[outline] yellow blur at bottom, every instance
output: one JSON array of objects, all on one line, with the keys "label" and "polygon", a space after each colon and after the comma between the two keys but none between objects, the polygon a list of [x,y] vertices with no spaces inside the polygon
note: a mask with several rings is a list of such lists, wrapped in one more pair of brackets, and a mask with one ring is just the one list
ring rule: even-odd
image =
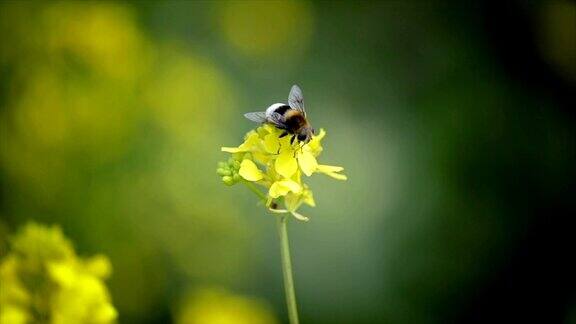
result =
[{"label": "yellow blur at bottom", "polygon": [[108,291],[104,281],[111,274],[111,265],[105,256],[97,256],[86,259],[77,256],[70,241],[65,238],[59,227],[47,227],[33,223],[30,223],[12,238],[10,252],[0,260],[0,324],[40,323],[69,324],[83,323],[106,324],[115,322],[117,312],[111,303]]},{"label": "yellow blur at bottom", "polygon": [[271,324],[278,323],[269,306],[264,302],[255,298],[238,295],[221,288],[202,288],[191,294],[183,300],[177,314],[176,319],[176,324]]}]

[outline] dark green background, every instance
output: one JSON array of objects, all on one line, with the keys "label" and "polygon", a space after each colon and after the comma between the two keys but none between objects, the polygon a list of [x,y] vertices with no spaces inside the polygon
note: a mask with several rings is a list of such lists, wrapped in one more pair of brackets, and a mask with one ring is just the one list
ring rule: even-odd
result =
[{"label": "dark green background", "polygon": [[447,1],[319,2],[176,2],[62,3],[4,2],[0,3],[0,91],[1,145],[0,254],[6,249],[4,238],[27,220],[60,224],[82,254],[104,253],[110,257],[115,271],[109,286],[122,323],[164,323],[172,320],[180,297],[200,286],[220,286],[242,295],[255,296],[269,302],[281,323],[286,317],[274,220],[243,187],[225,187],[215,173],[216,162],[227,158],[219,146],[237,146],[252,124],[241,115],[285,100],[291,85],[297,82],[303,90],[311,123],[328,131],[320,163],[344,166],[349,180],[341,183],[318,175],[310,179],[318,207],[301,211],[312,219],[310,223],[289,223],[297,293],[302,323],[461,323],[515,322],[568,323],[575,318],[573,217],[575,167],[574,98],[576,79],[576,4],[571,1],[513,1],[508,3]]}]

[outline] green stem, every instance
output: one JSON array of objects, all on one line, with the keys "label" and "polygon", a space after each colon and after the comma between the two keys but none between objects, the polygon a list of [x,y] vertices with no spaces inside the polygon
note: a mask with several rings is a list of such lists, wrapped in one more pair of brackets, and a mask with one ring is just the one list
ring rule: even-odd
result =
[{"label": "green stem", "polygon": [[290,256],[289,245],[287,230],[287,218],[287,215],[277,216],[277,225],[280,241],[281,254],[283,275],[286,301],[287,305],[290,324],[299,324],[297,309],[297,306],[294,285],[292,274],[292,269]]},{"label": "green stem", "polygon": [[267,199],[266,195],[256,188],[253,183],[252,183],[248,181],[243,181],[244,184],[253,192],[262,200],[265,202]]}]

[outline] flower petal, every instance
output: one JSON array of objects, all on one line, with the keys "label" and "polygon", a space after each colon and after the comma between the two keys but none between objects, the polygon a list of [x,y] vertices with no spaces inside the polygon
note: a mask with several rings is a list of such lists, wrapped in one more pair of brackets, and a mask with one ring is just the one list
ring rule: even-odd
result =
[{"label": "flower petal", "polygon": [[311,153],[307,151],[303,151],[302,153],[298,153],[298,162],[300,166],[301,169],[306,176],[310,176],[316,171],[318,164],[315,157]]},{"label": "flower petal", "polygon": [[281,152],[275,162],[275,169],[277,173],[281,175],[285,178],[290,178],[297,171],[298,165],[296,160],[293,156],[293,153],[289,150]]},{"label": "flower petal", "polygon": [[342,167],[325,165],[318,165],[317,170],[317,172],[323,173],[333,178],[340,180],[347,180],[347,176],[342,174],[336,173],[342,171],[343,169]]},{"label": "flower petal", "polygon": [[238,147],[221,147],[221,151],[231,153],[248,152],[253,149],[258,143],[259,139],[258,134],[254,131],[250,131],[250,132],[246,134],[244,143],[243,143]]},{"label": "flower petal", "polygon": [[309,218],[298,213],[294,211],[289,212],[297,219],[301,221],[309,221]]},{"label": "flower petal", "polygon": [[335,179],[340,180],[347,180],[347,176],[342,174],[336,173],[324,173],[327,175]]},{"label": "flower petal", "polygon": [[282,185],[287,187],[291,191],[295,193],[300,193],[302,190],[302,188],[300,184],[292,180],[283,180],[281,181],[280,181]]},{"label": "flower petal", "polygon": [[264,152],[252,152],[253,161],[261,163],[263,165],[267,165],[270,160],[271,160],[272,156]]},{"label": "flower petal", "polygon": [[258,145],[259,141],[260,140],[258,134],[254,131],[250,131],[247,135],[244,143],[238,147],[244,151],[249,151],[253,149],[254,149],[254,147]]},{"label": "flower petal", "polygon": [[280,214],[285,213],[289,213],[289,211],[285,209],[278,209],[268,208],[268,209],[270,212]]},{"label": "flower petal", "polygon": [[344,168],[339,166],[321,165],[318,166],[319,171],[324,172],[339,172],[344,170]]},{"label": "flower petal", "polygon": [[284,198],[284,203],[286,207],[286,209],[290,211],[294,211],[297,210],[301,203],[300,200],[301,200],[301,196],[296,194],[292,194],[288,193]]},{"label": "flower petal", "polygon": [[278,129],[270,124],[269,123],[265,123],[262,127],[263,129],[269,133],[271,133],[273,134],[278,132]]},{"label": "flower petal", "polygon": [[297,182],[290,180],[283,180],[281,181],[277,181],[273,183],[269,190],[269,195],[273,198],[277,198],[281,196],[285,196],[288,192],[300,193],[302,189],[302,188]]},{"label": "flower petal", "polygon": [[267,152],[271,154],[277,154],[279,150],[280,146],[280,144],[279,139],[277,135],[273,133],[271,133],[264,136],[264,147]]},{"label": "flower petal", "polygon": [[221,151],[223,152],[234,153],[238,153],[243,151],[240,148],[236,147],[221,147]]},{"label": "flower petal", "polygon": [[284,195],[288,192],[288,189],[280,185],[279,182],[274,182],[270,188],[269,191],[269,196],[274,197],[272,198],[277,198]]},{"label": "flower petal", "polygon": [[239,171],[240,176],[249,181],[258,181],[262,179],[263,177],[263,173],[258,168],[254,162],[250,160],[246,159],[244,159],[241,164]]},{"label": "flower petal", "polygon": [[315,202],[312,191],[310,190],[305,190],[303,193],[303,202],[312,207],[316,207]]},{"label": "flower petal", "polygon": [[325,137],[326,133],[324,129],[320,129],[319,134],[313,137],[311,140],[305,147],[307,149],[315,156],[318,156],[321,152],[323,148],[322,149],[321,142],[324,137]]}]

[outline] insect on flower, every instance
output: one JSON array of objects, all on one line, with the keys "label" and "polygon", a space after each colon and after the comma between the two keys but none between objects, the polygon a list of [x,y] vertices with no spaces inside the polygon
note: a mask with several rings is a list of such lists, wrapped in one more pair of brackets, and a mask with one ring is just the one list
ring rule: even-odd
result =
[{"label": "insect on flower", "polygon": [[[322,173],[338,180],[347,180],[346,175],[342,174],[343,167],[319,164],[317,158],[323,150],[321,143],[326,134],[325,129],[320,129],[317,136],[307,119],[302,91],[296,84],[291,89],[288,100],[288,104],[278,103],[269,106],[266,111],[245,113],[245,117],[250,120],[262,124],[247,133],[244,137],[244,142],[237,147],[221,147],[221,151],[233,154],[227,161],[218,162],[217,174],[221,176],[224,183],[229,186],[239,183],[246,185],[260,200],[271,213],[278,214],[277,223],[281,243],[283,274],[289,313],[290,323],[298,323],[298,317],[290,262],[289,247],[286,225],[288,213],[302,222],[310,219],[297,211],[303,203],[311,207],[316,206],[311,188],[302,179],[302,174],[308,177],[316,173]],[[266,192],[262,192],[257,186],[265,187]],[[292,138],[286,138],[290,133]],[[297,138],[297,145],[293,145]]]},{"label": "insect on flower", "polygon": [[[245,116],[251,120],[262,124],[255,129],[249,131],[244,137],[244,142],[236,147],[222,147],[221,151],[233,154],[228,160],[218,163],[217,173],[222,177],[222,181],[229,186],[239,183],[244,184],[260,198],[271,212],[278,213],[290,213],[300,220],[307,220],[308,218],[296,212],[302,204],[315,206],[312,190],[302,179],[303,174],[308,177],[316,173],[324,174],[338,180],[347,180],[346,175],[342,174],[343,167],[319,164],[317,159],[323,150],[322,142],[326,135],[326,131],[321,128],[316,136],[306,117],[302,92],[298,86],[293,86],[290,92],[288,104],[273,104],[266,111],[249,113]],[[259,191],[257,185],[266,188],[266,193]],[[292,138],[287,138],[288,134],[292,134]],[[294,144],[297,138],[299,145]]]},{"label": "insect on flower", "polygon": [[304,98],[301,90],[297,85],[293,85],[289,94],[288,100],[288,104],[280,103],[271,104],[265,111],[259,112],[250,112],[243,115],[248,119],[258,123],[267,123],[271,124],[284,132],[279,136],[281,138],[288,135],[292,135],[290,142],[292,144],[295,139],[305,144],[309,142],[316,131],[311,126],[306,117],[306,113],[304,105]]}]

